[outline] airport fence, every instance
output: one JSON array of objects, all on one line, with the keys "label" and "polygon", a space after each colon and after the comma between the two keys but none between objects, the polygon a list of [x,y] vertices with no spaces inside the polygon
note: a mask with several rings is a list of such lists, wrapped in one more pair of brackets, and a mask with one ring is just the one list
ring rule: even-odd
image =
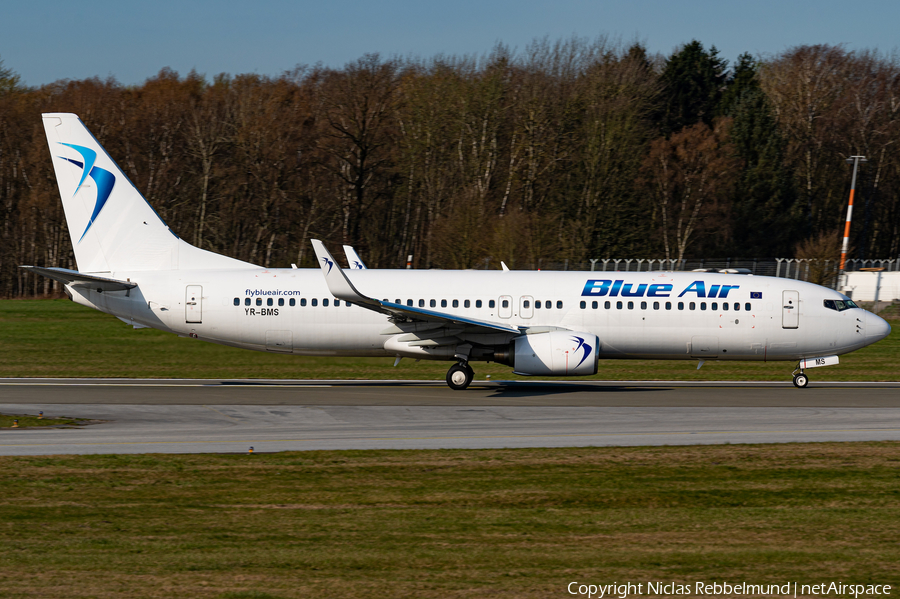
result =
[{"label": "airport fence", "polygon": [[[813,282],[826,285],[834,283],[838,272],[839,260],[828,260],[796,258],[746,259],[694,259],[672,260],[653,258],[645,259],[606,258],[594,259],[583,262],[539,262],[530,266],[532,270],[563,270],[605,272],[644,272],[665,270],[672,271],[692,271],[705,270],[710,272],[729,271],[765,276],[772,276]],[[890,259],[846,259],[845,272],[873,270],[900,271],[900,257]],[[484,268],[496,268],[496,264],[492,266],[486,260]]]}]

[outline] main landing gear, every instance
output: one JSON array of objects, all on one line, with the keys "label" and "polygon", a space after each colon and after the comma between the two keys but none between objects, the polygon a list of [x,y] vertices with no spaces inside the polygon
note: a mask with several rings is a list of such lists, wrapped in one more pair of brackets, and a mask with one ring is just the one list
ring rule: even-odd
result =
[{"label": "main landing gear", "polygon": [[804,372],[803,370],[799,368],[793,372],[793,383],[795,387],[800,388],[806,388],[809,382],[809,378]]},{"label": "main landing gear", "polygon": [[465,390],[470,384],[474,377],[474,371],[468,363],[461,361],[451,367],[448,371],[446,378],[447,383],[452,390]]}]

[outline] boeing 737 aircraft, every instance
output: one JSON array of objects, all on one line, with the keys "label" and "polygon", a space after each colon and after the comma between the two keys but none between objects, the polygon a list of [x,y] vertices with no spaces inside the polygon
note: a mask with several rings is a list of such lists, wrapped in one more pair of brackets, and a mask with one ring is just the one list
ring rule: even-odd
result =
[{"label": "boeing 737 aircraft", "polygon": [[136,328],[150,327],[197,339],[247,349],[303,355],[412,357],[453,362],[445,378],[452,389],[465,389],[473,379],[472,361],[493,361],[508,365],[518,374],[543,376],[592,375],[598,371],[598,360],[620,358],[706,360],[788,361],[797,363],[793,381],[798,388],[808,385],[807,368],[837,364],[840,356],[887,337],[891,326],[834,290],[791,279],[716,273],[676,272],[425,271],[367,269],[353,250],[345,248],[351,269],[344,271],[320,241],[311,240],[321,269],[267,269],[191,246],[170,230],[75,114],[43,114],[43,121],[79,270],[28,266],[22,267],[61,282],[72,301],[113,315]]}]

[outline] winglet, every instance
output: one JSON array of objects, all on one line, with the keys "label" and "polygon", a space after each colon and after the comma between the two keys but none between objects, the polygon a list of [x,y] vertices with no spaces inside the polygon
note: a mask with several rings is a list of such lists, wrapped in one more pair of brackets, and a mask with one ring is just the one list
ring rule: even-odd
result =
[{"label": "winglet", "polygon": [[363,295],[355,288],[333,257],[320,240],[310,239],[330,292],[336,298],[355,303],[370,304],[378,304],[373,300]]},{"label": "winglet", "polygon": [[343,249],[348,262],[348,264],[351,270],[363,270],[367,268],[353,247],[348,245],[343,245]]}]

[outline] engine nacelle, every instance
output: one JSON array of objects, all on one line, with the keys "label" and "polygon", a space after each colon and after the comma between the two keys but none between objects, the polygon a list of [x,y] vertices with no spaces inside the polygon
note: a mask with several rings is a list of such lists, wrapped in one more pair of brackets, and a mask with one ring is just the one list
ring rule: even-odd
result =
[{"label": "engine nacelle", "polygon": [[528,375],[579,376],[596,374],[598,368],[599,340],[595,335],[589,333],[566,331],[552,331],[514,338],[511,344],[510,361],[516,374]]}]

